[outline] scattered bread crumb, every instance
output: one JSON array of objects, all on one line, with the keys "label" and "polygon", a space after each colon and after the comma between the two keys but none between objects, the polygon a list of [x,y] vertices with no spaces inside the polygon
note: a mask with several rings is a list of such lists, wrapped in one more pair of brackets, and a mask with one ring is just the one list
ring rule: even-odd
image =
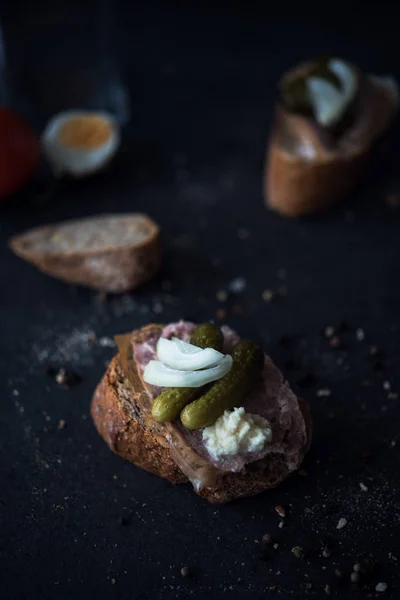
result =
[{"label": "scattered bread crumb", "polygon": [[275,296],[274,292],[272,290],[266,289],[262,294],[262,298],[265,302],[269,302],[273,300]]}]

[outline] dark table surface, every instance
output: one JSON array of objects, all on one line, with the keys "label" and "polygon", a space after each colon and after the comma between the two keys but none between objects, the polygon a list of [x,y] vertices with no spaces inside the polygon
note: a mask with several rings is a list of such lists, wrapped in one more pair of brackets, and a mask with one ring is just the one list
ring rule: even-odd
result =
[{"label": "dark table surface", "polygon": [[[267,211],[262,203],[261,178],[265,144],[273,110],[275,81],[284,69],[304,58],[329,50],[354,60],[364,69],[400,74],[393,52],[397,44],[392,21],[373,31],[373,15],[367,24],[341,23],[335,17],[320,19],[281,15],[273,17],[251,5],[232,4],[225,12],[210,4],[172,7],[152,3],[137,7],[119,6],[117,48],[131,97],[131,121],[121,153],[109,171],[83,182],[63,182],[48,200],[31,194],[2,208],[0,264],[2,283],[0,299],[2,409],[0,419],[0,588],[3,599],[135,598],[325,598],[325,585],[331,585],[333,597],[350,598],[356,591],[348,579],[354,562],[373,558],[377,572],[361,581],[360,597],[376,597],[375,584],[384,581],[389,587],[384,597],[398,598],[400,553],[399,436],[400,407],[398,363],[400,356],[399,212],[385,204],[387,194],[400,189],[396,177],[396,130],[381,149],[362,189],[344,206],[315,219],[287,221]],[[194,494],[188,484],[176,488],[114,456],[98,436],[88,414],[91,395],[114,351],[110,337],[153,321],[222,319],[245,336],[259,338],[297,391],[310,401],[315,423],[314,444],[305,461],[303,477],[296,473],[280,487],[254,498],[224,506],[211,506]],[[144,210],[162,224],[166,263],[157,279],[138,292],[104,300],[89,290],[73,288],[43,275],[7,251],[8,236],[30,226],[98,212]],[[81,384],[65,390],[45,372],[49,365],[63,366],[82,375]],[[245,278],[245,290],[221,304],[215,296],[237,277]],[[340,347],[332,347],[323,333],[327,326],[340,327]],[[264,547],[260,540],[265,533],[273,534],[278,547]],[[268,304],[261,296],[266,289],[278,292],[278,298]],[[302,561],[290,552],[295,545],[308,550]],[[331,557],[321,557],[321,539],[331,547]],[[274,506],[286,507],[283,529]],[[180,577],[183,565],[192,569],[190,579]],[[333,573],[339,566],[346,572],[341,580]],[[338,531],[337,522],[344,516],[348,525]],[[370,356],[375,345],[380,354]]]}]

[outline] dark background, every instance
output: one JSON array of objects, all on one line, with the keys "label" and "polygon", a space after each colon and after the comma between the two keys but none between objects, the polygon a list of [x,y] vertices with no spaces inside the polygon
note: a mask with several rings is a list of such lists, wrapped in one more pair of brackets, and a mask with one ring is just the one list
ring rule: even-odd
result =
[{"label": "dark background", "polygon": [[[2,408],[0,422],[0,589],[4,598],[215,598],[326,598],[325,585],[331,584],[333,597],[373,596],[376,582],[388,582],[386,597],[398,598],[400,500],[398,443],[399,409],[399,242],[400,213],[385,203],[388,193],[399,192],[397,123],[380,147],[365,184],[345,205],[322,217],[287,222],[263,207],[261,180],[265,146],[273,111],[276,81],[283,71],[302,59],[329,52],[354,60],[364,70],[400,75],[398,63],[398,24],[385,3],[361,10],[341,4],[328,6],[324,17],[302,7],[211,3],[150,3],[114,4],[114,35],[101,37],[94,26],[90,35],[101,41],[98,57],[114,50],[113,63],[129,90],[131,121],[125,128],[123,150],[108,171],[82,183],[63,181],[49,197],[43,194],[43,184],[2,207],[0,265],[2,280],[0,300]],[[218,308],[226,312],[224,319],[244,336],[259,338],[298,392],[310,401],[315,422],[314,443],[304,465],[307,474],[295,474],[276,490],[225,506],[211,506],[196,496],[188,486],[175,487],[113,456],[96,432],[87,414],[91,395],[114,351],[103,338],[158,320],[168,322],[184,317],[198,320],[217,319]],[[133,294],[102,300],[95,294],[48,278],[12,255],[6,247],[9,235],[42,223],[107,211],[146,211],[161,224],[165,249],[165,264],[157,280]],[[51,16],[60,11],[61,3],[2,5],[4,30],[15,88],[27,88],[24,72],[40,79],[41,63],[30,60],[22,41],[28,33],[43,49]],[[348,580],[355,561],[374,557],[378,572],[356,589]],[[52,364],[78,372],[84,380],[74,388],[64,390],[45,371]],[[38,127],[44,119],[41,89],[33,89],[22,104]],[[215,295],[237,277],[246,278],[245,291],[220,304]],[[82,23],[91,23],[96,14],[95,3],[70,4]],[[340,348],[332,348],[323,333],[326,326],[340,327]],[[63,38],[52,49],[53,63],[67,63]],[[260,537],[270,532],[280,546],[263,548]],[[309,552],[304,560],[295,559],[290,550],[298,544]],[[282,530],[274,506],[281,504],[287,513]],[[320,539],[328,542],[332,557],[321,558]],[[279,294],[271,304],[261,298],[266,288]],[[91,44],[88,31],[82,25],[80,48]],[[183,580],[179,569],[190,566],[193,576]],[[341,581],[333,574],[338,565],[347,572]],[[335,529],[341,516],[349,520],[344,530]],[[380,354],[371,357],[371,346],[377,345]]]}]

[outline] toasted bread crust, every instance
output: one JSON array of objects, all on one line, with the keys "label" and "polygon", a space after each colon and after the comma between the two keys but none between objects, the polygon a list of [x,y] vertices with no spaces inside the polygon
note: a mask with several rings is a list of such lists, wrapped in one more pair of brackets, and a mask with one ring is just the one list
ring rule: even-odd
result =
[{"label": "toasted bread crust", "polygon": [[[163,434],[162,426],[153,421],[147,423],[140,409],[141,403],[140,396],[147,393],[138,377],[134,390],[125,377],[118,354],[111,362],[92,399],[91,414],[98,431],[110,448],[117,454],[138,466],[175,484],[186,482],[187,478],[179,469],[171,456],[168,443]],[[290,474],[282,455],[275,454],[269,456],[262,464],[241,473],[229,473],[219,478],[214,487],[201,489],[196,493],[213,503],[223,503],[242,497],[251,496],[277,485]],[[308,404],[300,398],[299,403],[306,424],[307,436],[307,443],[304,448],[303,455],[307,452],[311,439],[312,424]],[[159,325],[150,325],[133,333],[133,339],[139,341],[159,329]]]},{"label": "toasted bread crust", "polygon": [[283,216],[290,217],[299,217],[324,211],[332,206],[341,202],[347,197],[365,171],[370,157],[369,148],[358,155],[344,158],[338,157],[328,162],[320,163],[307,162],[289,155],[282,150],[273,133],[269,146],[265,178],[265,196],[267,206]]},{"label": "toasted bread crust", "polygon": [[[188,481],[171,457],[167,443],[161,445],[159,440],[145,424],[138,403],[139,396],[143,391],[134,391],[124,376],[119,361],[119,356],[115,356],[111,362],[108,369],[93,396],[91,407],[91,415],[98,431],[112,451],[141,468],[154,474],[167,479],[172,483],[180,483]],[[122,388],[127,392],[128,396],[124,397]]]},{"label": "toasted bread crust", "polygon": [[[71,284],[81,285],[109,293],[121,293],[135,288],[152,278],[161,265],[161,256],[160,233],[159,228],[155,222],[145,215],[140,215],[141,219],[145,221],[148,228],[149,234],[145,240],[121,247],[108,247],[103,250],[84,249],[71,253],[55,252],[47,253],[25,244],[25,240],[33,232],[29,231],[15,236],[10,239],[9,245],[12,251],[20,257],[34,265],[43,272]],[[45,226],[35,230],[44,237],[48,236],[54,226]]]}]

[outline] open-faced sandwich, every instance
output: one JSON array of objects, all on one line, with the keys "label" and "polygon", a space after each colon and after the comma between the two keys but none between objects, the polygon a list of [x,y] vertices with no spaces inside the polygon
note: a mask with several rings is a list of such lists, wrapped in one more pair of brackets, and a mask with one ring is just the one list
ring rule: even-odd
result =
[{"label": "open-faced sandwich", "polygon": [[302,64],[285,74],[280,83],[280,96],[269,142],[265,178],[265,201],[269,207],[286,216],[295,217],[323,210],[346,197],[362,175],[372,148],[377,139],[384,133],[396,113],[398,104],[398,86],[392,77],[381,77],[365,74],[352,64],[341,59],[328,57]]},{"label": "open-faced sandwich", "polygon": [[191,481],[196,492],[211,502],[226,502],[236,498],[253,495],[278,484],[299,466],[309,446],[311,437],[311,421],[307,403],[295,395],[273,362],[255,342],[242,339],[227,326],[218,327],[208,322],[198,326],[190,322],[182,321],[165,326],[153,324],[126,335],[116,336],[119,352],[111,362],[92,399],[91,413],[98,431],[113,451],[140,467],[176,483]]}]

